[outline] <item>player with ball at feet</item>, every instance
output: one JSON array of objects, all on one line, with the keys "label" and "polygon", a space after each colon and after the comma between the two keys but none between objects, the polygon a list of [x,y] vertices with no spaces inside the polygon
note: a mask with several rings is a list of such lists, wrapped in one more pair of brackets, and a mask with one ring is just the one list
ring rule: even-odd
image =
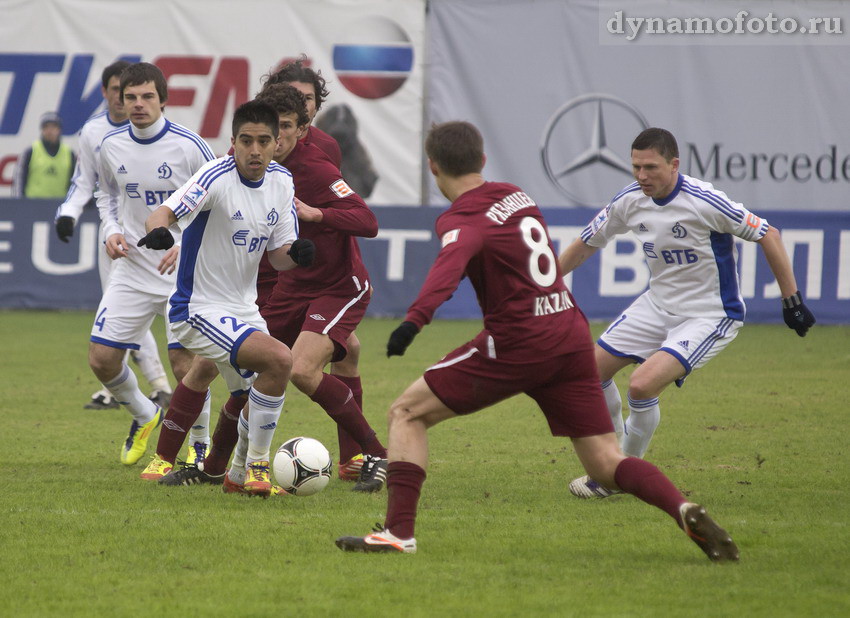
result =
[{"label": "player with ball at feet", "polygon": [[485,162],[482,137],[476,128],[467,122],[449,122],[432,127],[424,143],[431,171],[441,192],[453,203],[435,222],[442,246],[419,295],[409,309],[404,322],[389,336],[387,356],[402,355],[423,326],[430,322],[437,308],[451,296],[463,277],[468,276],[483,312],[484,330],[471,341],[454,350],[430,368],[393,403],[389,411],[388,479],[388,510],[384,524],[366,537],[339,537],[336,545],[346,551],[414,553],[417,547],[413,529],[428,456],[427,430],[441,421],[472,413],[523,392],[535,399],[555,436],[569,436],[586,471],[607,485],[621,489],[668,513],[713,561],[738,560],[738,550],[729,535],[712,521],[702,506],[688,502],[667,477],[648,461],[622,455],[600,386],[587,322],[564,283],[543,218],[534,201],[515,185],[485,181],[481,173]]},{"label": "player with ball at feet", "polygon": [[[315,248],[311,241],[297,238],[298,228],[291,173],[272,160],[277,144],[279,121],[276,109],[254,100],[237,107],[232,123],[234,154],[208,163],[146,219],[147,234],[138,244],[153,249],[168,249],[174,242],[168,227],[177,223],[183,232],[183,243],[175,290],[170,298],[169,321],[180,343],[198,355],[182,383],[196,393],[205,392],[218,368],[234,398],[247,396],[248,406],[243,412],[248,425],[246,449],[238,449],[228,477],[246,493],[267,497],[273,491],[269,471],[270,446],[284,402],[284,395],[292,367],[292,354],[287,346],[268,335],[267,327],[256,306],[256,278],[261,255],[266,251],[271,264],[279,271],[312,264]],[[176,445],[158,444],[158,456],[167,451],[175,456],[185,434],[174,432]],[[224,482],[224,475],[206,482]]]}]

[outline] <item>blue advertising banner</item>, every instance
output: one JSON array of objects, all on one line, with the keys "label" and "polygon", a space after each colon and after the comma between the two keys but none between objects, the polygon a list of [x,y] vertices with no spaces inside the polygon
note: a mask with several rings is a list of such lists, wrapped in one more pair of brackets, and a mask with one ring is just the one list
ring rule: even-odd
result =
[{"label": "blue advertising banner", "polygon": [[[0,308],[95,309],[101,296],[97,268],[97,215],[93,210],[85,212],[70,243],[64,244],[57,239],[52,223],[57,203],[49,200],[0,200]],[[759,212],[782,231],[783,240],[792,259],[800,289],[820,323],[850,323],[850,214],[841,212],[772,212]],[[401,317],[415,297],[440,247],[432,226],[441,209],[431,208],[384,207],[375,209],[381,228],[376,239],[360,239],[361,250],[375,291],[368,313],[373,316]],[[568,277],[568,282],[579,304],[590,319],[610,320],[647,286],[648,274],[641,248],[626,235],[599,252]],[[747,306],[748,322],[781,322],[780,293],[762,253],[755,243],[739,243],[740,284]],[[589,209],[543,208],[557,252],[574,240],[596,211]],[[471,289],[465,281],[450,301],[442,307],[437,318],[475,318],[481,315]]]}]

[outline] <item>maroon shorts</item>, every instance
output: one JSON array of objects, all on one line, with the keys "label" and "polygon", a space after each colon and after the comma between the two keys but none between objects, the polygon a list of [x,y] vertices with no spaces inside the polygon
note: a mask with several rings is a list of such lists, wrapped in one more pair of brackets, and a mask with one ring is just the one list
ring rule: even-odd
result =
[{"label": "maroon shorts", "polygon": [[371,288],[367,286],[355,296],[324,295],[320,296],[304,296],[283,294],[278,290],[261,310],[271,335],[291,348],[300,333],[306,331],[327,335],[334,342],[334,351],[331,362],[340,362],[347,354],[346,343],[349,337],[363,319],[371,297]]},{"label": "maroon shorts", "polygon": [[423,377],[434,394],[450,409],[458,414],[470,414],[520,393],[525,393],[535,400],[547,419],[552,436],[584,437],[614,432],[613,426],[601,388],[592,347],[533,362],[518,363],[488,357],[486,344],[480,335],[476,339],[456,349],[426,371]]}]

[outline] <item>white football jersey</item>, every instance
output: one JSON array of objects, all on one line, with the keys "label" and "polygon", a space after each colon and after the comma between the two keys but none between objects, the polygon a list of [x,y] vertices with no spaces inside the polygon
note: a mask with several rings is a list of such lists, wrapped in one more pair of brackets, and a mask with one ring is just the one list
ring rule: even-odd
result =
[{"label": "white football jersey", "polygon": [[83,211],[84,207],[93,196],[97,185],[100,145],[106,134],[115,129],[129,124],[129,119],[118,123],[113,122],[109,117],[108,111],[101,111],[87,120],[79,133],[77,162],[65,200],[58,208],[57,217],[68,216],[78,220]]},{"label": "white football jersey", "polygon": [[116,260],[110,277],[117,277],[139,289],[149,291],[155,290],[164,295],[170,294],[175,278],[174,274],[162,276],[156,269],[163,257],[163,252],[137,246],[138,240],[146,235],[145,222],[149,215],[206,163],[215,158],[207,142],[191,131],[162,117],[151,126],[140,130],[131,124],[108,133],[101,144],[99,182],[97,203],[104,229],[104,239],[116,233],[123,233],[128,245],[128,257]]},{"label": "white football jersey", "polygon": [[666,199],[658,200],[645,196],[636,182],[626,187],[601,211],[581,233],[582,240],[592,247],[604,247],[614,236],[631,231],[638,237],[651,272],[648,294],[656,305],[675,315],[699,317],[727,317],[738,320],[744,320],[745,306],[740,292],[734,236],[749,241],[759,241],[769,229],[768,222],[747,210],[743,205],[730,201],[728,197],[709,183],[681,174],[674,190]]},{"label": "white football jersey", "polygon": [[182,233],[182,245],[177,277],[177,287],[170,300],[169,321],[174,322],[188,319],[192,310],[190,305],[213,305],[238,314],[256,310],[256,281],[259,263],[264,251],[276,249],[297,239],[298,223],[294,202],[294,186],[291,172],[272,161],[263,178],[258,181],[250,181],[239,174],[234,157],[228,156],[207,164],[163,204],[174,212]]}]

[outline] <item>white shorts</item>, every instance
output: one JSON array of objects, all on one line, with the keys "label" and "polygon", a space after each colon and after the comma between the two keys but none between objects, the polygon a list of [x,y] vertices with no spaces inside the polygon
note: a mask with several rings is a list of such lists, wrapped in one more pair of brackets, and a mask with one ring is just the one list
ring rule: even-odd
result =
[{"label": "white shorts", "polygon": [[[703,366],[731,343],[743,325],[742,321],[729,318],[691,318],[673,315],[655,305],[645,293],[633,302],[608,328],[596,342],[606,351],[618,357],[629,357],[640,364],[657,351],[662,350],[676,357],[684,367],[687,375],[693,370]],[[676,383],[681,386],[683,378]]]},{"label": "white shorts", "polygon": [[248,391],[257,376],[253,371],[240,369],[236,361],[240,346],[251,333],[259,331],[268,334],[266,324],[258,310],[244,314],[235,314],[214,306],[196,306],[191,306],[190,317],[186,320],[172,323],[171,327],[180,342],[184,347],[198,355],[215,362],[231,393],[239,394]]},{"label": "white shorts", "polygon": [[136,289],[123,282],[110,279],[97,310],[90,339],[93,342],[116,348],[138,350],[156,315],[161,315],[165,318],[168,349],[182,348],[169,325],[166,313],[168,296],[161,294],[154,294]]}]

